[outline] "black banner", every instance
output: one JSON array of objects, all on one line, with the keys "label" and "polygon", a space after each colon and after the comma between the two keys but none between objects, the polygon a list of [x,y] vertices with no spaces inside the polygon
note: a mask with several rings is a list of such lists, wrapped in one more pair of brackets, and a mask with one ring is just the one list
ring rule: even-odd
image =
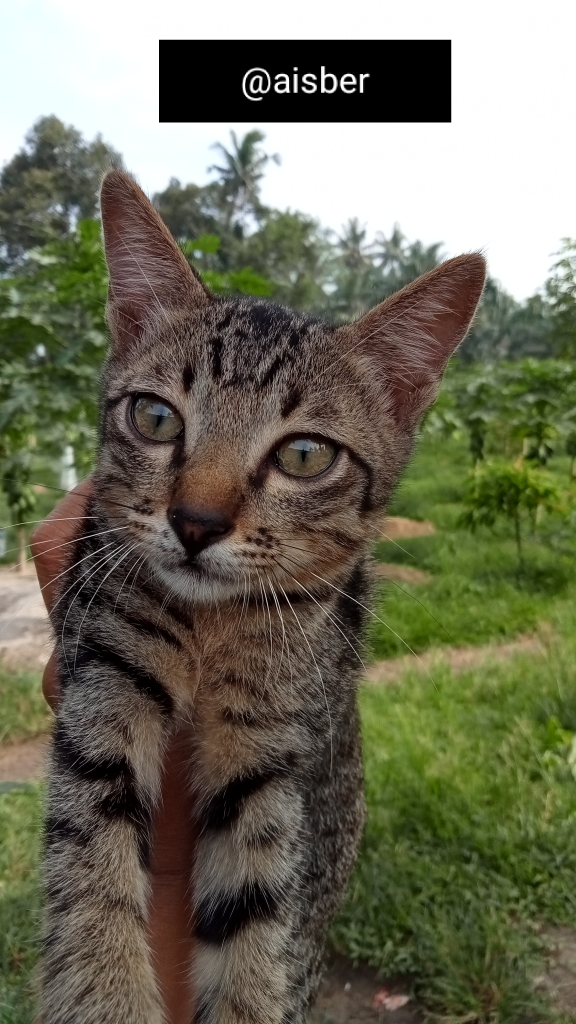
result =
[{"label": "black banner", "polygon": [[371,123],[394,122],[449,122],[451,118],[451,40],[355,40],[351,41],[287,40],[161,40],[159,58],[159,122],[267,121],[280,122],[340,122]]}]

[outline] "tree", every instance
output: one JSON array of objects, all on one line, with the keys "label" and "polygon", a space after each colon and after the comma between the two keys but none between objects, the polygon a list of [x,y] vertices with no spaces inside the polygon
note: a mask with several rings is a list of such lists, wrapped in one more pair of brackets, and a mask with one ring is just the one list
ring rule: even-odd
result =
[{"label": "tree", "polygon": [[[29,482],[35,465],[46,465],[60,458],[65,446],[72,445],[76,463],[83,472],[91,469],[96,441],[98,377],[107,346],[104,313],[107,289],[107,273],[102,254],[98,221],[82,220],[72,235],[29,253],[18,277],[1,280],[0,285],[0,480],[14,525],[30,518],[35,498]],[[25,531],[20,529],[18,535],[19,563],[25,559]]]},{"label": "tree", "polygon": [[4,269],[19,265],[28,250],[71,235],[79,218],[95,217],[97,209],[97,195],[102,172],[110,165],[122,166],[122,156],[98,135],[90,142],[86,142],[78,130],[53,116],[40,118],[26,135],[24,147],[4,166],[0,175],[0,259]]},{"label": "tree", "polygon": [[[221,271],[214,264],[213,258],[218,253],[220,246],[220,240],[217,236],[206,234],[197,239],[180,244],[180,248],[195,270],[199,271],[204,281],[214,293],[225,296],[233,295],[238,293],[265,297],[270,296],[273,289],[271,282],[253,271],[251,267],[244,267],[235,271]],[[194,264],[190,257],[194,258]]]},{"label": "tree", "polygon": [[264,212],[260,199],[260,183],[269,162],[281,163],[279,154],[268,155],[259,144],[265,140],[265,134],[254,128],[239,141],[234,130],[230,133],[232,145],[230,151],[221,143],[215,143],[213,147],[218,150],[223,160],[223,165],[215,164],[208,168],[209,172],[216,171],[228,229],[235,221],[243,228],[251,215],[258,221]]},{"label": "tree", "polygon": [[442,242],[426,246],[419,241],[410,244],[396,223],[389,239],[381,232],[377,233],[372,249],[374,262],[379,269],[382,280],[382,297],[388,296],[439,264],[442,258]]},{"label": "tree", "polygon": [[464,501],[466,507],[458,522],[459,525],[475,532],[479,526],[493,527],[497,519],[501,517],[513,522],[519,568],[523,569],[522,530],[522,517],[527,515],[535,522],[538,511],[561,512],[563,508],[559,488],[548,474],[541,470],[537,470],[523,463],[493,462],[477,466],[469,476],[467,490]]},{"label": "tree", "polygon": [[520,359],[526,357],[547,358],[553,354],[551,339],[551,325],[549,305],[545,297],[537,293],[520,304],[499,285],[497,281],[489,276],[471,329],[458,351],[458,358],[465,363]]},{"label": "tree", "polygon": [[550,305],[552,326],[551,332],[552,342],[556,355],[566,358],[574,358],[576,354],[576,239],[564,238],[560,251],[556,254],[561,258],[552,266],[552,274],[546,284],[546,291]]},{"label": "tree", "polygon": [[574,481],[576,462],[576,431],[573,430],[569,432],[566,438],[565,446],[566,454],[571,458],[569,476],[570,483]]},{"label": "tree", "polygon": [[470,452],[475,465],[484,458],[484,448],[489,425],[495,418],[499,410],[500,391],[493,366],[487,366],[473,376],[458,376],[451,384],[451,389],[455,399],[455,403],[461,422],[468,431]]},{"label": "tree", "polygon": [[221,235],[221,216],[217,206],[215,190],[209,186],[200,187],[192,183],[183,186],[177,178],[171,178],[166,189],[153,195],[153,203],[176,240],[189,241],[207,235]]},{"label": "tree", "polygon": [[576,416],[576,371],[572,364],[558,360],[525,359],[503,366],[500,371],[498,384],[502,409],[512,434],[522,441],[524,457],[544,465],[553,453],[557,436],[570,430]]},{"label": "tree", "polygon": [[272,282],[272,297],[277,301],[297,308],[314,312],[321,312],[325,309],[327,298],[324,288],[330,278],[330,247],[327,234],[314,219],[297,211],[285,211],[269,210],[264,216],[257,230],[245,239],[240,251],[246,263]]},{"label": "tree", "polygon": [[30,483],[35,443],[35,436],[31,433],[32,418],[25,415],[18,415],[11,419],[10,425],[4,427],[0,435],[0,484],[8,506],[12,525],[16,528],[17,544],[17,564],[19,571],[23,571],[26,560],[26,531],[25,524],[33,515],[36,505],[36,496]]},{"label": "tree", "polygon": [[333,265],[333,291],[328,300],[329,310],[337,320],[349,320],[362,315],[373,302],[373,296],[375,292],[379,298],[380,275],[374,263],[372,256],[373,245],[367,242],[366,225],[361,225],[357,217],[353,217],[343,226],[341,235],[336,237]]}]

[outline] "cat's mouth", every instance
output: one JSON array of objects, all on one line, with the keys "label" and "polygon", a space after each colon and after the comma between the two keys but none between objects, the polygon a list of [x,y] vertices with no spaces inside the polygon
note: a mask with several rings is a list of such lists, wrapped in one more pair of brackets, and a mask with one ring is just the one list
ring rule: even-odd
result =
[{"label": "cat's mouth", "polygon": [[196,557],[190,556],[186,556],[179,562],[179,568],[185,569],[196,577],[201,577],[205,578],[214,576],[213,568],[202,564],[198,561]]}]

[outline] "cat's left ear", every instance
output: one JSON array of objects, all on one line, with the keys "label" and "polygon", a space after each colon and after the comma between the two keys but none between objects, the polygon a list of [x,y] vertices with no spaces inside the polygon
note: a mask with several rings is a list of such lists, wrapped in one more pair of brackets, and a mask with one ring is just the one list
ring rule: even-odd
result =
[{"label": "cat's left ear", "polygon": [[155,322],[170,321],[175,313],[193,310],[210,302],[213,298],[199,277],[192,269],[153,205],[131,176],[123,171],[112,168],[103,178],[100,197],[105,252],[110,276],[107,317],[114,344],[118,347],[126,347],[138,340],[146,328]]},{"label": "cat's left ear", "polygon": [[398,423],[406,426],[415,425],[437,396],[448,359],[466,334],[481,295],[486,275],[486,262],[480,254],[472,253],[448,260],[393,295],[356,322],[337,331],[344,357],[379,387],[385,409]]}]

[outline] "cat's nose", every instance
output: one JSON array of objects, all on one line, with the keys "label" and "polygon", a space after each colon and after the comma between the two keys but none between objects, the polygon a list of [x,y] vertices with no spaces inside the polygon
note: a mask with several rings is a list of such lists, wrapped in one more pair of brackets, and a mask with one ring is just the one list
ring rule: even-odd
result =
[{"label": "cat's nose", "polygon": [[220,540],[234,529],[231,520],[216,510],[197,510],[187,506],[178,506],[168,509],[168,520],[189,556],[193,557],[206,547]]}]

